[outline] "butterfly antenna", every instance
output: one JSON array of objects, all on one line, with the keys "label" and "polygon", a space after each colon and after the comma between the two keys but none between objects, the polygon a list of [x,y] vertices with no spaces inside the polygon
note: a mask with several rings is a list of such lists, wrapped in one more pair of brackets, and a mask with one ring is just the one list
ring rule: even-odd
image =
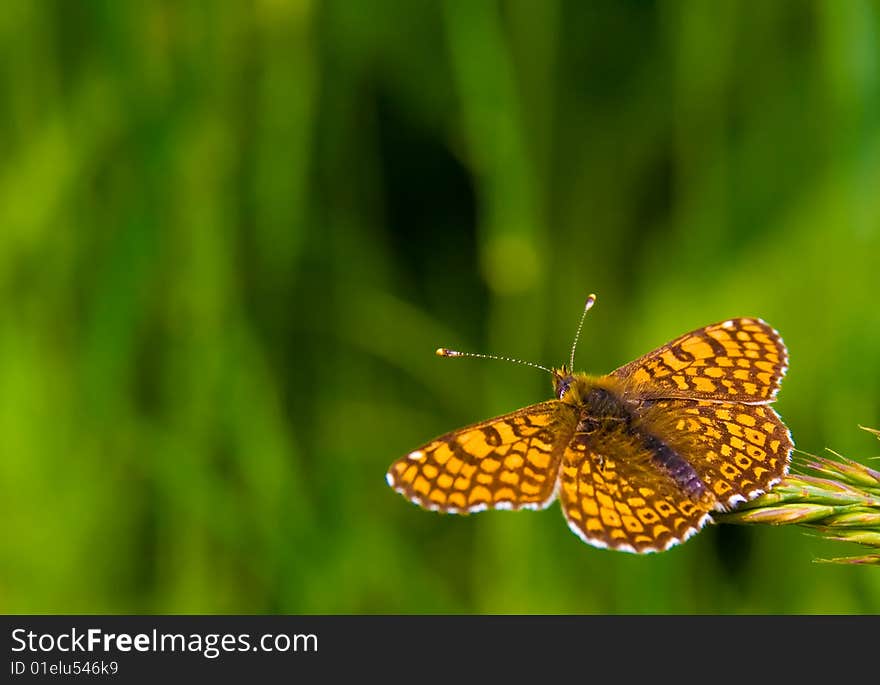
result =
[{"label": "butterfly antenna", "polygon": [[553,371],[546,367],[535,363],[513,358],[486,354],[463,352],[452,350],[445,348],[438,348],[435,353],[437,356],[446,357],[465,357],[489,359],[504,361],[540,369],[553,375]]},{"label": "butterfly antenna", "polygon": [[571,349],[570,358],[569,371],[572,372],[574,368],[574,363],[575,353],[579,338],[586,314],[596,302],[596,294],[590,294],[586,301],[583,312],[578,325]]}]

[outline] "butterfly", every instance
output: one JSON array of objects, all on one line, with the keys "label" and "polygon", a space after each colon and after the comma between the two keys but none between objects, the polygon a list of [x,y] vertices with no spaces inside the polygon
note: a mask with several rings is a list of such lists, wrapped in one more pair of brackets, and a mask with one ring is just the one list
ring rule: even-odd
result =
[{"label": "butterfly", "polygon": [[[727,319],[689,332],[606,375],[596,376],[573,372],[575,349],[585,315],[597,298],[590,294],[580,321],[568,364],[555,370],[529,363],[551,373],[555,398],[439,436],[392,463],[385,476],[390,487],[425,509],[446,513],[468,514],[489,509],[544,509],[558,498],[569,528],[585,542],[596,547],[636,553],[661,552],[688,539],[710,521],[712,512],[728,510],[769,490],[787,474],[793,445],[790,432],[771,406],[787,368],[788,353],[779,333],[761,319],[748,317]],[[439,356],[501,358],[439,348]]]}]

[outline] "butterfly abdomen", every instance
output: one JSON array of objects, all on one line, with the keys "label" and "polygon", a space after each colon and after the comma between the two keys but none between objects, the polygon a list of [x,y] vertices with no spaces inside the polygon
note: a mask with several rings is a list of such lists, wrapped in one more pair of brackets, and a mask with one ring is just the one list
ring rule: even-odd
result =
[{"label": "butterfly abdomen", "polygon": [[708,493],[706,486],[690,463],[659,438],[647,433],[644,437],[645,445],[650,452],[652,461],[672,478],[683,493],[687,495],[691,500],[698,501],[709,498],[713,499]]}]

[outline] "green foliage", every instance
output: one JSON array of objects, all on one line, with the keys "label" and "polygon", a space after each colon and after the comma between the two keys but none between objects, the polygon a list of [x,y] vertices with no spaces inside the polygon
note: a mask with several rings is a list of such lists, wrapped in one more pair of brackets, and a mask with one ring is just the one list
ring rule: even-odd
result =
[{"label": "green foliage", "polygon": [[578,348],[579,370],[604,373],[687,330],[732,316],[759,315],[783,333],[792,358],[777,406],[801,449],[859,455],[876,446],[852,426],[880,424],[880,312],[876,304],[880,219],[880,8],[876,2],[468,2],[258,0],[253,3],[154,2],[146,4],[9,0],[0,9],[0,472],[0,611],[14,612],[880,612],[880,577],[875,568],[807,563],[829,544],[786,527],[713,526],[679,548],[646,558],[588,548],[565,528],[559,510],[443,518],[411,507],[384,484],[389,463],[438,433],[549,397],[549,379],[532,370],[489,362],[437,359],[432,350],[442,345],[558,364],[564,361],[586,293],[599,294]]}]

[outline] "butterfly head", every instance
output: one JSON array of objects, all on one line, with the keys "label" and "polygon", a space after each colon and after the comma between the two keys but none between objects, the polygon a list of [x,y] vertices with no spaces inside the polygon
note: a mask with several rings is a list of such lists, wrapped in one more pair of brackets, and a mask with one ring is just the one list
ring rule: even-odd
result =
[{"label": "butterfly head", "polygon": [[554,394],[557,399],[562,399],[569,389],[575,379],[569,368],[565,364],[560,368],[552,371],[554,389]]}]

